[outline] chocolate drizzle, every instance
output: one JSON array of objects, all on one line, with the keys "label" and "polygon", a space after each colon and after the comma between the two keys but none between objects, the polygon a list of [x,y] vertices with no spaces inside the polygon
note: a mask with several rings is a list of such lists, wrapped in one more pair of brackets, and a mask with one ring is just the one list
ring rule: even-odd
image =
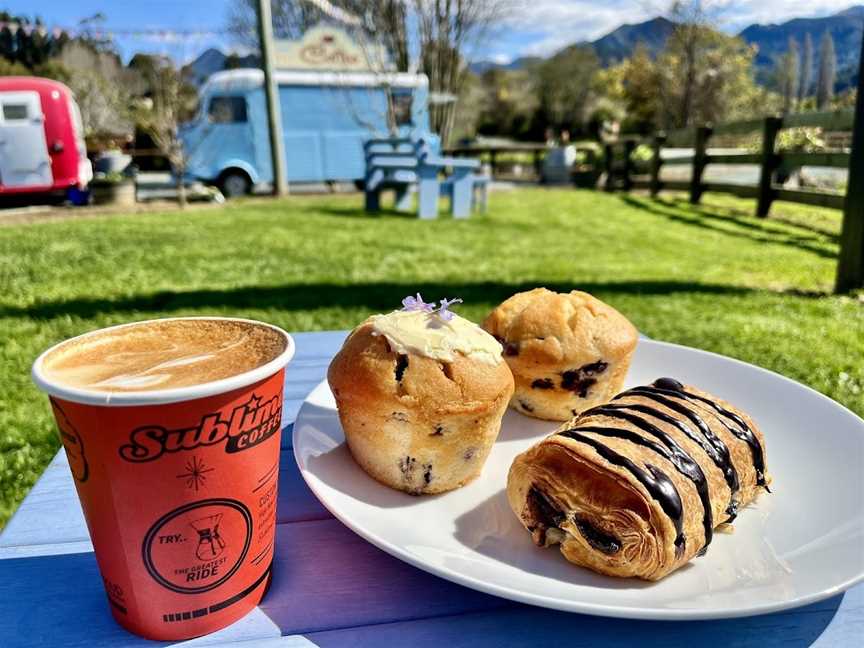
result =
[{"label": "chocolate drizzle", "polygon": [[[661,378],[655,381],[654,386],[670,396],[703,403],[707,405],[720,415],[718,419],[730,433],[746,443],[750,448],[756,473],[757,486],[766,487],[764,456],[764,452],[760,443],[752,430],[742,417],[727,409],[711,399],[686,391],[681,383],[669,378]],[[732,421],[735,425],[731,425],[726,421]]]},{"label": "chocolate drizzle", "polygon": [[[672,463],[677,471],[693,482],[699,496],[703,509],[703,526],[705,541],[702,551],[706,550],[713,537],[713,515],[707,478],[698,463],[669,435],[656,426],[641,417],[623,410],[627,408],[613,405],[596,407],[583,413],[579,421],[592,416],[605,416],[625,420],[659,440],[663,447],[633,432],[611,428],[584,427],[580,425],[579,429],[626,439],[632,442],[649,448]],[[612,431],[612,434],[606,434],[607,429]]]},{"label": "chocolate drizzle", "polygon": [[[674,543],[676,550],[676,556],[682,555],[685,548],[686,539],[683,532],[683,505],[679,494],[674,484],[665,473],[655,466],[646,463],[644,470],[629,459],[619,454],[598,440],[580,433],[584,431],[608,430],[609,428],[573,428],[557,434],[590,446],[602,457],[611,464],[625,468],[639,481],[659,504],[674,525],[677,534]],[[630,431],[621,431],[632,434],[645,443],[651,443],[663,452],[660,446]]]},{"label": "chocolate drizzle", "polygon": [[676,427],[692,440],[699,443],[723,474],[731,493],[730,501],[725,512],[728,514],[727,523],[734,520],[738,507],[736,495],[740,487],[738,475],[727,446],[710,428],[706,422],[691,408],[667,397],[671,394],[670,390],[664,390],[650,385],[631,389],[616,396],[613,401],[630,396],[641,396],[659,403],[667,408],[684,416],[697,427],[703,438],[702,440],[681,420],[656,409],[636,404],[624,404],[627,408],[649,414]]}]

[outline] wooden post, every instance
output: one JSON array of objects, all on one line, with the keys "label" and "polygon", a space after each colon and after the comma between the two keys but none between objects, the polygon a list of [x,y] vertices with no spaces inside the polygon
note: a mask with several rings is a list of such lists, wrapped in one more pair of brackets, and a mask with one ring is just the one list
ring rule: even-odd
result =
[{"label": "wooden post", "polygon": [[707,151],[708,141],[712,132],[712,128],[705,126],[700,126],[696,130],[690,189],[690,204],[699,204],[703,191],[703,184],[702,179],[705,167],[707,164]]},{"label": "wooden post", "polygon": [[606,176],[604,190],[610,192],[614,190],[614,174],[613,170],[614,164],[614,147],[612,143],[606,143],[604,149],[604,167]]},{"label": "wooden post", "polygon": [[497,154],[494,149],[490,149],[490,176],[493,180],[495,178],[496,170],[496,160]]},{"label": "wooden post", "polygon": [[623,179],[623,187],[624,191],[630,191],[632,188],[632,181],[633,165],[632,156],[637,143],[633,140],[626,140],[624,144],[624,156]]},{"label": "wooden post", "polygon": [[593,175],[593,188],[596,189],[596,184],[599,179],[600,175],[598,171],[598,156],[596,150],[593,148],[586,148],[584,151],[585,157],[584,168],[589,169]]},{"label": "wooden post", "polygon": [[652,198],[656,197],[659,193],[662,187],[660,179],[660,175],[662,164],[661,152],[666,140],[665,132],[658,132],[653,139],[653,153],[651,169],[650,192]]},{"label": "wooden post", "polygon": [[774,198],[774,192],[772,185],[774,176],[778,163],[778,157],[775,150],[777,136],[782,126],[782,119],[778,117],[767,117],[764,122],[761,159],[760,178],[758,189],[758,199],[756,213],[757,217],[763,218],[767,216]]},{"label": "wooden post", "polygon": [[270,149],[274,182],[273,186],[275,195],[284,196],[288,194],[288,189],[280,104],[276,82],[274,77],[273,54],[273,38],[270,0],[257,0],[257,16],[259,40],[264,78],[264,86],[268,118]]},{"label": "wooden post", "polygon": [[864,73],[864,42],[859,60],[858,90],[856,101],[847,189],[840,243],[840,249],[835,288],[838,293],[846,292],[864,287],[864,95],[864,83],[861,78]]}]

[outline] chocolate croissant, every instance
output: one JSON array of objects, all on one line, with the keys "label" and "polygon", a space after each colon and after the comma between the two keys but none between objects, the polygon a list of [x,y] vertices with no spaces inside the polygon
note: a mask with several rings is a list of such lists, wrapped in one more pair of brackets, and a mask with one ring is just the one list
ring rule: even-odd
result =
[{"label": "chocolate croissant", "polygon": [[516,458],[509,472],[507,490],[509,504],[538,546],[558,544],[567,561],[607,575],[658,580],[707,550],[717,525],[733,521],[739,509],[751,502],[767,484],[764,436],[748,416],[722,400],[670,378],[660,378],[651,385],[634,388],[617,395],[611,402],[588,410]]}]

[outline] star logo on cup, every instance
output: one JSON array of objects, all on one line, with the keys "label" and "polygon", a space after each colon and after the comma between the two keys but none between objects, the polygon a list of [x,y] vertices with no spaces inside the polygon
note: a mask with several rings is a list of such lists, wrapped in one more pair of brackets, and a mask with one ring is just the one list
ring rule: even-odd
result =
[{"label": "star logo on cup", "polygon": [[176,478],[185,480],[187,488],[193,489],[196,493],[205,483],[207,478],[206,474],[213,471],[215,469],[206,466],[204,462],[194,455],[192,459],[188,460],[184,466],[186,472],[177,475]]},{"label": "star logo on cup", "polygon": [[250,411],[256,410],[260,406],[262,399],[259,397],[253,394],[250,399],[247,403],[247,410]]}]

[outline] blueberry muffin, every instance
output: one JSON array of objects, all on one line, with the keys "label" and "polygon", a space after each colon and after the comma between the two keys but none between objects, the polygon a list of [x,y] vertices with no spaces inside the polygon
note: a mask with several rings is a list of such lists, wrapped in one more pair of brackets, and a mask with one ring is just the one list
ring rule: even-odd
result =
[{"label": "blueberry muffin", "polygon": [[495,339],[475,324],[453,314],[413,310],[374,316],[362,323],[350,335],[328,369],[328,377],[351,454],[364,471],[384,485],[413,494],[438,493],[458,488],[478,475],[500,430],[501,420],[513,393],[513,377],[501,354],[502,349]]},{"label": "blueberry muffin", "polygon": [[510,405],[518,411],[537,418],[552,420],[567,420],[590,408],[608,401],[621,390],[638,338],[637,330],[626,318],[613,308],[585,292],[555,293],[542,287],[512,296],[491,312],[482,326],[504,346],[504,357],[514,376],[516,389]]}]

